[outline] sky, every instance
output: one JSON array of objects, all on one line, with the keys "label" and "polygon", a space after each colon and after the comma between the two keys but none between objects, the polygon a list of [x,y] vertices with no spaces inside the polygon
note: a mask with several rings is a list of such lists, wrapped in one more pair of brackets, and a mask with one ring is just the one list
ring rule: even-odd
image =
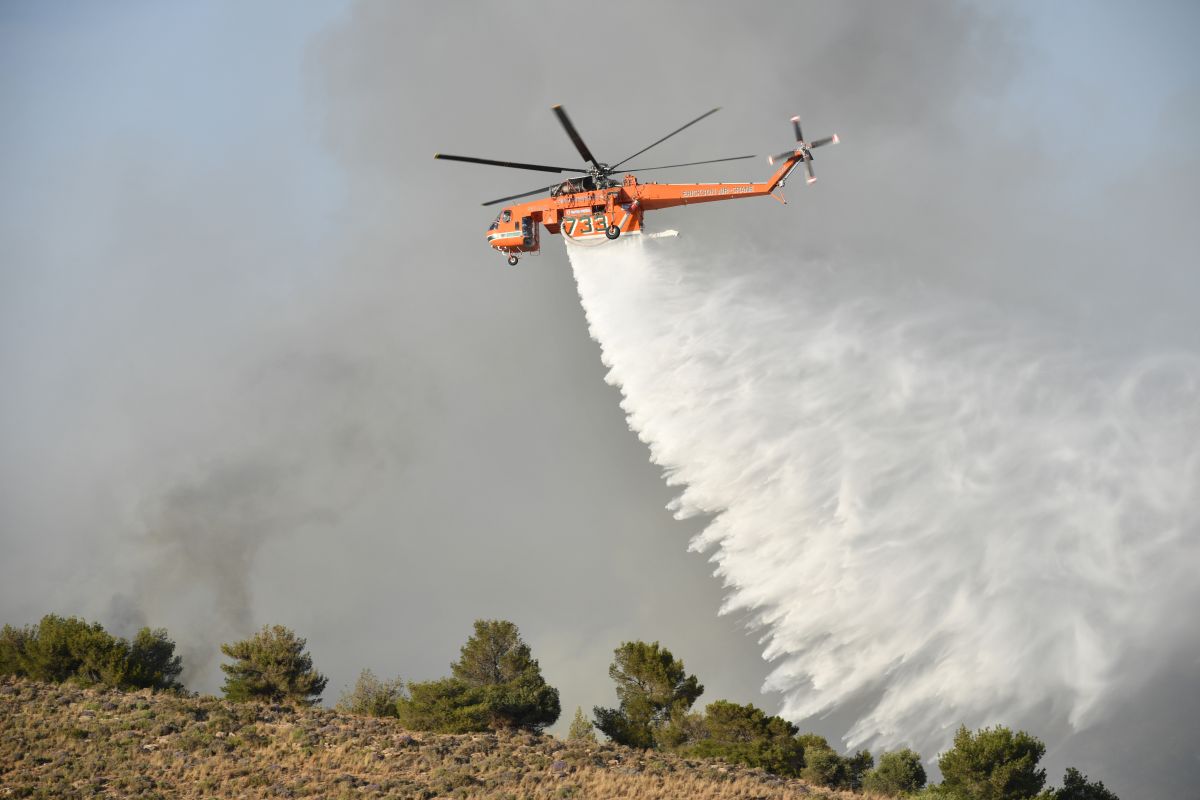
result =
[{"label": "sky", "polygon": [[[751,613],[717,614],[727,593],[706,557],[686,550],[705,520],[675,521],[666,507],[676,495],[629,426],[584,317],[569,262],[556,239],[512,270],[485,246],[486,200],[535,187],[537,174],[433,161],[434,151],[558,164],[577,157],[548,110],[562,102],[600,160],[616,161],[715,105],[723,111],[656,150],[655,164],[778,151],[790,145],[789,116],[801,112],[810,137],[838,131],[843,144],[818,153],[816,187],[788,186],[789,206],[759,201],[665,212],[650,225],[681,230],[699,271],[769,259],[851,265],[882,294],[928,288],[949,303],[987,303],[997,314],[1101,360],[1149,352],[1200,353],[1195,218],[1200,72],[1190,37],[1200,15],[1190,3],[922,4],[620,4],[605,6],[616,32],[599,32],[595,9],[554,5],[440,7],[386,4],[13,4],[0,13],[0,227],[0,497],[0,618],[23,625],[50,611],[96,618],[115,630],[165,624],[187,659],[189,686],[211,692],[220,685],[215,645],[278,621],[304,635],[335,696],[363,668],[416,680],[443,676],[476,617],[506,617],[519,624],[566,710],[615,702],[606,673],[613,647],[628,639],[662,640],[703,682],[706,695],[780,709],[779,695],[759,691],[770,672]],[[1123,714],[1164,762],[1126,768],[1114,736],[1081,737],[1066,755],[1112,786],[1156,798],[1196,786],[1197,756],[1175,746],[1195,730],[1189,706],[1164,699],[1195,694],[1196,656],[1173,656],[1150,681],[1121,697]],[[765,160],[701,167],[671,180],[759,179]],[[836,713],[810,725],[834,737],[849,725]]]}]

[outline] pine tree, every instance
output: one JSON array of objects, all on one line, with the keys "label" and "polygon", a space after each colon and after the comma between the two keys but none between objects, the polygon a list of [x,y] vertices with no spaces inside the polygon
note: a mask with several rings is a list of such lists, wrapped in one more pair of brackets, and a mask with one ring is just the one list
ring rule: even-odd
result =
[{"label": "pine tree", "polygon": [[581,707],[578,706],[568,732],[568,741],[575,743],[592,743],[596,742],[596,737],[593,724],[587,719]]},{"label": "pine tree", "polygon": [[694,675],[687,675],[683,664],[657,642],[651,644],[637,641],[622,643],[614,652],[614,660],[609,669],[609,675],[615,681],[619,707],[615,709],[595,707],[595,726],[617,743],[642,748],[657,747],[656,735],[673,717],[685,714],[704,690]]},{"label": "pine tree", "polygon": [[408,696],[398,699],[396,706],[400,724],[409,729],[451,734],[488,731],[490,727],[490,719],[483,690],[470,686],[457,678],[450,677],[439,680],[422,682],[409,682],[408,687]]},{"label": "pine tree", "polygon": [[1071,767],[1067,769],[1064,776],[1063,787],[1053,794],[1054,800],[1120,800],[1115,794],[1106,788],[1102,781],[1092,782],[1076,768]]},{"label": "pine tree", "polygon": [[489,723],[494,728],[519,728],[538,732],[558,719],[561,711],[558,691],[545,682],[537,660],[532,657],[530,648],[521,638],[516,625],[506,620],[477,620],[474,624],[474,633],[462,647],[459,660],[451,665],[453,677],[469,687],[482,691]]},{"label": "pine tree", "polygon": [[1045,745],[1038,739],[1023,731],[1013,732],[1005,727],[985,728],[973,733],[962,726],[954,737],[954,747],[939,758],[939,766],[943,774],[942,790],[978,800],[1026,800],[1037,795],[1045,784],[1046,771],[1037,766],[1045,751]]},{"label": "pine tree", "polygon": [[460,659],[451,665],[452,677],[440,680],[408,684],[409,696],[398,701],[397,706],[401,724],[414,729],[453,733],[492,729],[521,729],[538,732],[558,719],[560,713],[559,692],[543,680],[539,665],[513,623],[501,620],[477,620],[474,625],[474,633],[461,649]]},{"label": "pine tree", "polygon": [[658,735],[659,746],[669,748],[685,756],[717,759],[758,767],[775,774],[797,776],[804,765],[804,745],[796,736],[797,726],[777,716],[770,716],[751,704],[742,705],[719,699],[708,705],[703,714],[690,714],[675,717]]},{"label": "pine tree", "polygon": [[917,791],[924,787],[927,779],[926,773],[919,754],[909,748],[897,751],[885,753],[881,756],[878,767],[868,773],[863,782],[863,789],[876,793],[896,796]]},{"label": "pine tree", "polygon": [[144,626],[129,645],[126,665],[121,683],[126,687],[180,690],[184,687],[177,680],[182,672],[182,658],[174,654],[175,644],[169,637],[165,629],[153,629]]},{"label": "pine tree", "polygon": [[19,629],[6,625],[0,633],[0,674],[18,675],[45,682],[71,682],[87,685],[97,684],[123,689],[179,690],[183,687],[177,680],[182,671],[181,659],[174,654],[175,644],[164,629],[142,628],[131,642],[110,634],[98,623],[89,623],[77,617],[64,618],[51,614],[42,618],[38,625]]},{"label": "pine tree", "polygon": [[311,656],[304,651],[306,641],[284,626],[266,626],[251,638],[234,643],[221,645],[222,652],[235,661],[231,664],[222,664],[221,669],[226,675],[223,691],[227,698],[238,701],[288,702],[308,706],[317,703],[328,679],[313,669]]}]

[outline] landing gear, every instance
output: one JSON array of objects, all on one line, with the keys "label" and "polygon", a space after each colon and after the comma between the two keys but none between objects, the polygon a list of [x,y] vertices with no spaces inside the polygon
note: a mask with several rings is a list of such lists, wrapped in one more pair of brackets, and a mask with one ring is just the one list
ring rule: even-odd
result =
[{"label": "landing gear", "polygon": [[617,225],[613,224],[613,225],[608,226],[605,232],[608,239],[613,240],[617,239],[620,235],[620,230]]},{"label": "landing gear", "polygon": [[518,257],[515,255],[510,255],[507,260],[508,264],[511,266],[517,266],[519,261]]}]

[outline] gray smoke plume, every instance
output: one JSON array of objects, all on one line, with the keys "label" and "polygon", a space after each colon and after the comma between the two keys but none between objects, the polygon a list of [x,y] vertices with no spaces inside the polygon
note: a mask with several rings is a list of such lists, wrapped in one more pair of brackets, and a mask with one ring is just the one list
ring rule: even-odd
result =
[{"label": "gray smoke plume", "polygon": [[[383,676],[439,677],[479,615],[516,620],[568,707],[611,703],[606,666],[621,639],[663,639],[708,686],[708,694],[778,708],[779,695],[758,693],[768,670],[739,613],[717,617],[723,587],[684,545],[707,521],[674,522],[661,508],[673,495],[626,424],[582,316],[569,264],[555,241],[513,271],[485,247],[486,200],[533,188],[522,172],[434,162],[434,151],[574,165],[578,156],[548,111],[561,102],[602,160],[619,160],[715,104],[724,110],[647,154],[652,165],[783,150],[792,141],[788,117],[799,112],[811,137],[838,131],[844,144],[819,152],[816,187],[788,186],[789,206],[759,200],[662,213],[650,225],[683,230],[680,289],[712,288],[697,317],[767,308],[781,325],[739,331],[746,347],[803,330],[806,342],[786,341],[818,372],[838,357],[902,401],[960,391],[973,438],[941,442],[944,454],[1022,452],[985,414],[1039,422],[1018,432],[1094,454],[1100,434],[1072,420],[1130,420],[1136,443],[1106,422],[1113,457],[1096,465],[1094,490],[1111,485],[1125,456],[1145,465],[1114,497],[1142,497],[1161,467],[1137,459],[1163,447],[1162,420],[1187,420],[1167,399],[1186,397],[1187,361],[1199,348],[1195,185],[1200,181],[1194,3],[1073,4],[643,3],[447,6],[364,1],[345,6],[163,5],[99,11],[38,4],[0,14],[0,186],[0,621],[24,624],[49,611],[85,614],[118,628],[164,624],[192,660],[191,688],[216,689],[216,644],[267,623],[288,624],[308,639],[317,665],[340,687],[367,665]],[[1062,744],[1052,755],[1144,797],[1179,797],[1194,785],[1195,658],[1161,620],[1129,620],[1162,671],[1128,666],[1102,643],[1088,689],[1063,698],[1058,728],[1032,731]],[[761,179],[767,164],[751,160],[648,175],[678,181]],[[882,685],[812,726],[836,737],[881,702]],[[1043,479],[1077,487],[1082,467],[1060,451],[1060,472],[983,474],[995,486]],[[1128,552],[1068,551],[1136,572],[1170,537],[1139,542]],[[870,395],[844,413],[883,441],[924,441],[911,427],[877,430]],[[900,491],[839,509],[865,523],[909,494]],[[925,451],[889,472],[887,486],[934,472]],[[753,441],[768,464],[780,431],[766,418]],[[812,353],[807,335],[837,334],[843,349]],[[855,459],[846,497],[878,476]],[[970,509],[956,505],[928,513],[938,531]],[[1142,589],[1115,586],[1113,608],[1138,606]],[[921,407],[911,421],[946,418],[949,401]],[[1097,722],[1071,737],[1068,706]],[[1165,525],[1161,504],[1124,511]],[[808,312],[833,326],[816,331],[796,320]],[[1100,710],[1124,720],[1108,737]],[[849,438],[836,453],[852,456],[865,442]],[[796,639],[777,637],[781,665]],[[1066,392],[1059,371],[1089,388]],[[1087,619],[1079,641],[1108,623]],[[1054,503],[1011,515],[1062,512]],[[1055,661],[1063,686],[1079,677]]]}]

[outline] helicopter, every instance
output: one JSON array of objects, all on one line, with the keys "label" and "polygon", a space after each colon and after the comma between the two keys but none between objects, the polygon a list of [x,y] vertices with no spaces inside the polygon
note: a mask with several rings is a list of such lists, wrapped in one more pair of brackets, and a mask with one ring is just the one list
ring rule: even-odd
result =
[{"label": "helicopter", "polygon": [[770,164],[779,166],[766,182],[710,183],[640,183],[634,173],[755,158],[749,155],[678,164],[624,169],[621,181],[614,178],[621,166],[720,110],[712,109],[624,159],[612,165],[597,161],[560,104],[551,108],[588,168],[554,166],[435,153],[437,159],[552,173],[578,173],[550,185],[483,203],[485,207],[545,193],[549,196],[504,207],[486,232],[488,245],[507,256],[508,265],[517,266],[521,254],[540,252],[540,226],[544,226],[549,234],[560,234],[569,240],[599,244],[626,235],[642,233],[644,212],[676,206],[770,195],[781,202],[787,202],[779,192],[792,171],[803,162],[809,184],[815,183],[812,149],[840,142],[836,134],[809,142],[804,139],[798,115],[791,118],[796,141],[795,148],[767,158]]}]

